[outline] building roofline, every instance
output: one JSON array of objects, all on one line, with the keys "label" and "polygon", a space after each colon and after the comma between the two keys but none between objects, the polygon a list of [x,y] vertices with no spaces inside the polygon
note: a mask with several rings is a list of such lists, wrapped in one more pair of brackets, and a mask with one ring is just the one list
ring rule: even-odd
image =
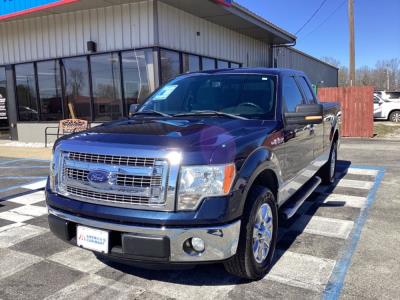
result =
[{"label": "building roofline", "polygon": [[336,69],[339,70],[340,68],[326,62],[313,56],[308,54],[293,47],[288,47],[289,49],[294,51],[295,52],[311,59],[318,62],[328,66]]},{"label": "building roofline", "polygon": [[250,17],[270,27],[271,27],[282,34],[282,35],[286,35],[288,38],[292,40],[292,42],[296,41],[297,37],[293,34],[272,23],[264,18],[253,12],[252,11],[236,2],[233,2],[232,5],[235,8],[241,11],[246,14]]}]

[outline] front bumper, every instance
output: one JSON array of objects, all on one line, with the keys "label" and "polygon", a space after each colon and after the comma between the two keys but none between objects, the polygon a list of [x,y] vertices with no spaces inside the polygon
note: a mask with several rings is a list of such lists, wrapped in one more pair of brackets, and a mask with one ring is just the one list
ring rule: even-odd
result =
[{"label": "front bumper", "polygon": [[[227,259],[233,256],[237,250],[241,224],[240,220],[229,224],[219,226],[199,227],[149,227],[107,222],[82,217],[68,213],[49,207],[49,220],[50,228],[55,235],[68,242],[76,244],[76,226],[81,225],[106,230],[110,232],[110,243],[109,256],[115,258],[125,260],[140,261],[182,263],[186,262],[190,263],[219,261]],[[189,253],[185,251],[184,246],[185,241],[193,237],[197,237],[203,239],[206,247],[204,252],[197,254]]]}]

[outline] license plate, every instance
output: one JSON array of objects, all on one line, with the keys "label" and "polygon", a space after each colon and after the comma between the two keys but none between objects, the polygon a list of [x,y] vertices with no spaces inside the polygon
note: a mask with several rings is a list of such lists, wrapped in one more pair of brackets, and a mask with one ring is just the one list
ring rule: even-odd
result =
[{"label": "license plate", "polygon": [[107,231],[91,228],[83,226],[77,226],[77,245],[86,249],[107,254],[109,249],[109,232]]}]

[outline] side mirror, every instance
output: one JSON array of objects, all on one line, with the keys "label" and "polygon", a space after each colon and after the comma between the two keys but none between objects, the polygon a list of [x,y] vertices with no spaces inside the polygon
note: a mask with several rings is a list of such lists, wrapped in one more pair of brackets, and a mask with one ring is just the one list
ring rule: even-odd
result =
[{"label": "side mirror", "polygon": [[301,125],[318,124],[322,123],[323,119],[323,104],[302,104],[297,106],[296,107],[296,112],[288,112],[283,115],[285,115],[286,123],[289,125],[294,125],[292,124]]},{"label": "side mirror", "polygon": [[139,104],[131,104],[129,110],[129,117],[130,117],[135,113],[137,112],[140,106]]}]

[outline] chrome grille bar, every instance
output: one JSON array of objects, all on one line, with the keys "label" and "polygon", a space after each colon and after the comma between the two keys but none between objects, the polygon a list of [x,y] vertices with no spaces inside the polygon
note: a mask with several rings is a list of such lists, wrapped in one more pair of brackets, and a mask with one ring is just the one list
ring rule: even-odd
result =
[{"label": "chrome grille bar", "polygon": [[94,154],[75,152],[70,152],[68,156],[69,159],[72,160],[84,162],[113,165],[127,166],[148,167],[152,167],[155,165],[157,160],[153,158],[141,158],[137,157],[117,156],[108,155]]}]

